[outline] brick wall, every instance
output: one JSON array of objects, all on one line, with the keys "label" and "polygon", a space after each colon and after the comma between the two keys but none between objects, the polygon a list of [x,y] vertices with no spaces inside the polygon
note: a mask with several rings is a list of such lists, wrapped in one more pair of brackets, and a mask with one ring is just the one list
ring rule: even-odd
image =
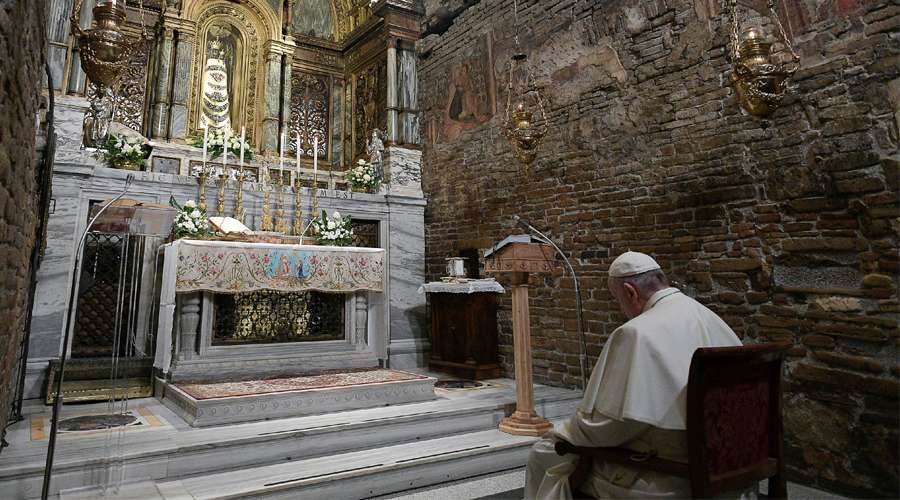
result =
[{"label": "brick wall", "polygon": [[[520,39],[539,68],[538,80],[547,95],[550,132],[528,177],[523,176],[500,132],[505,108],[505,69],[515,35],[512,0],[428,0],[429,24],[450,27],[419,42],[426,212],[428,277],[443,275],[444,258],[470,248],[482,248],[516,230],[510,218],[515,213],[546,230],[569,252],[581,277],[591,367],[611,331],[624,320],[604,285],[610,259],[628,249],[650,252],[685,291],[718,312],[746,342],[778,340],[794,343],[788,360],[785,419],[791,479],[853,495],[898,497],[898,190],[900,7],[894,2],[788,0],[779,4],[803,64],[794,81],[796,91],[769,120],[753,119],[741,111],[727,82],[729,68],[725,55],[729,27],[717,1],[647,0],[519,0]],[[560,385],[578,384],[578,352],[572,280],[558,275],[533,280],[531,313],[536,381]],[[500,312],[501,350],[507,373],[512,373],[509,299]]]},{"label": "brick wall", "polygon": [[46,45],[46,7],[44,1],[14,2],[0,2],[0,104],[0,288],[0,379],[0,429],[5,428],[9,412],[19,344],[23,334],[30,274],[30,257],[36,237],[38,184],[34,174],[36,159],[35,147],[36,117],[41,98],[41,83],[44,79],[44,65]]}]

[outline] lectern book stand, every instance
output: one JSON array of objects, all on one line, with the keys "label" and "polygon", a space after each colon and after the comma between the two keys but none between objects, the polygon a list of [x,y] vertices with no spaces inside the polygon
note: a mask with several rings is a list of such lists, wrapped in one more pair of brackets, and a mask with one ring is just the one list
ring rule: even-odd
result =
[{"label": "lectern book stand", "polygon": [[531,349],[528,292],[529,275],[533,273],[543,274],[552,272],[557,267],[552,246],[534,241],[529,235],[513,235],[485,251],[485,272],[500,275],[511,287],[513,324],[514,358],[517,404],[515,412],[501,421],[498,429],[509,434],[532,436],[540,436],[553,428],[552,424],[534,412],[532,353]]}]

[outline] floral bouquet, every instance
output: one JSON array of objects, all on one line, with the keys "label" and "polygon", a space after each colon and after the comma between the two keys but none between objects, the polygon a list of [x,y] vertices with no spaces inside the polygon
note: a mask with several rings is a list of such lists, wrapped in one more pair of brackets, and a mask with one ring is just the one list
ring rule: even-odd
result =
[{"label": "floral bouquet", "polygon": [[[227,143],[229,154],[233,155],[237,159],[240,155],[242,141],[240,135],[236,135],[232,130],[224,128],[209,129],[208,136],[207,150],[210,159],[218,157],[222,155],[225,149]],[[244,156],[245,160],[252,160],[254,156],[252,149],[245,139],[244,143]],[[192,146],[203,148],[203,135],[194,138]],[[226,142],[226,129],[228,137]]]},{"label": "floral bouquet", "polygon": [[172,228],[172,234],[177,238],[205,236],[209,234],[207,217],[205,211],[199,209],[193,200],[188,200],[183,207],[178,204],[173,197],[170,200],[170,205],[179,210],[174,220]]},{"label": "floral bouquet", "polygon": [[353,233],[350,216],[342,217],[338,211],[334,211],[330,217],[325,210],[322,210],[321,216],[311,221],[311,230],[314,236],[320,244],[324,245],[339,246],[347,246],[352,244],[352,239]]},{"label": "floral bouquet", "polygon": [[143,137],[130,135],[109,134],[106,140],[96,154],[113,168],[120,168],[130,170],[140,170],[144,168],[146,164],[146,159],[150,156],[151,148]]},{"label": "floral bouquet", "polygon": [[380,183],[374,166],[360,159],[354,167],[348,170],[345,174],[345,178],[350,185],[354,188],[361,189],[375,189]]}]

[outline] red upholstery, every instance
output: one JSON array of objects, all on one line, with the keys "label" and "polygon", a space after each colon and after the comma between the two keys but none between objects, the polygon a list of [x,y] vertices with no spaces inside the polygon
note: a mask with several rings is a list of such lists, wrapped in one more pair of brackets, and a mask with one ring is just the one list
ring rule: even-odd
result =
[{"label": "red upholstery", "polygon": [[768,420],[770,387],[764,380],[729,386],[721,386],[711,387],[704,396],[704,430],[706,437],[707,472],[712,476],[759,464],[767,460],[769,456],[769,443]]}]

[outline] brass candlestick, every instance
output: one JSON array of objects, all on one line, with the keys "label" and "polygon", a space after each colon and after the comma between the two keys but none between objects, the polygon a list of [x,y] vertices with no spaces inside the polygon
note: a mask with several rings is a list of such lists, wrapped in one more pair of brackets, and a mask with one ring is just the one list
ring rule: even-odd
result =
[{"label": "brass candlestick", "polygon": [[278,195],[276,201],[275,231],[282,234],[287,233],[287,223],[285,218],[284,205],[284,190],[283,173],[279,171],[279,178],[277,183]]},{"label": "brass candlestick", "polygon": [[202,212],[206,212],[206,183],[208,176],[204,165],[197,177],[199,187],[198,200],[198,207]]},{"label": "brass candlestick", "polygon": [[303,231],[302,204],[301,182],[298,175],[294,182],[294,209],[293,232],[294,235],[298,236],[302,235]]},{"label": "brass candlestick", "polygon": [[225,217],[225,190],[228,178],[227,174],[218,174],[217,183],[218,187],[217,198],[217,212],[220,217]]},{"label": "brass candlestick", "polygon": [[233,217],[242,223],[244,223],[244,212],[242,188],[245,177],[245,173],[241,170],[236,177],[236,182],[235,205]]},{"label": "brass candlestick", "polygon": [[[274,230],[269,206],[270,198],[270,193],[267,186],[264,182],[262,186],[263,193],[262,217],[260,230],[265,232]],[[261,174],[261,177],[267,175],[267,174]]]},{"label": "brass candlestick", "polygon": [[317,176],[314,172],[314,177],[312,185],[312,207],[311,205],[312,218],[315,218],[319,216],[318,203],[318,191]]}]

